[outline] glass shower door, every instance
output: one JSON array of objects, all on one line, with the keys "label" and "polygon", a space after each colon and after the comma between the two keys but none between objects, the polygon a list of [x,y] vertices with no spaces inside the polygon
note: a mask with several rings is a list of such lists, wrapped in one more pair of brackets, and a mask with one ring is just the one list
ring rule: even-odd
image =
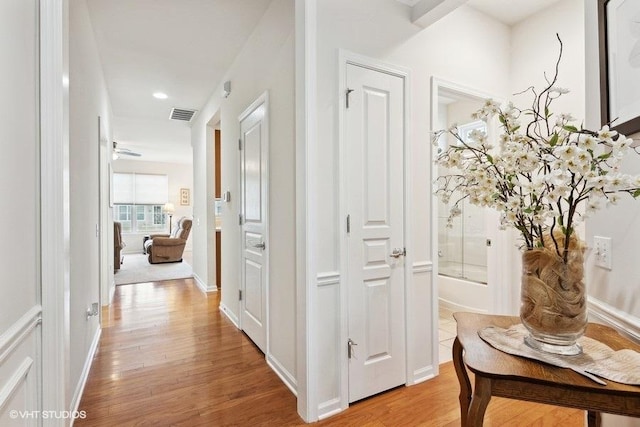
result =
[{"label": "glass shower door", "polygon": [[[463,214],[453,219],[452,227],[447,227],[447,219],[451,208],[458,197],[454,194],[449,205],[439,201],[438,211],[439,265],[439,274],[483,284],[487,284],[487,246],[488,242],[486,230],[486,208],[475,206],[465,200],[457,204]],[[472,131],[477,129],[486,132],[486,124],[482,122],[475,122],[460,126],[459,135],[467,141],[467,135]],[[449,172],[440,168],[439,175],[445,175]]]}]

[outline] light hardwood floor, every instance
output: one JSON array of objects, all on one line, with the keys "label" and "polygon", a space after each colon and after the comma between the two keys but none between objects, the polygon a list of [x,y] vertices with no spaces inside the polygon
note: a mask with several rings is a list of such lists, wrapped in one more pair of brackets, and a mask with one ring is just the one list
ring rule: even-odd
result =
[{"label": "light hardwood floor", "polygon": [[[134,425],[183,426],[294,426],[305,425],[296,413],[296,399],[266,364],[262,353],[218,311],[219,293],[206,295],[197,289],[192,279],[117,286],[114,304],[103,312],[103,332],[79,409],[86,411],[87,419],[77,419],[75,426],[130,426]],[[412,387],[401,387],[354,404],[347,411],[316,424],[322,426],[459,426],[458,385],[452,363],[442,364],[437,378]],[[494,398],[489,405],[485,426],[583,426],[583,412],[549,406]]]}]

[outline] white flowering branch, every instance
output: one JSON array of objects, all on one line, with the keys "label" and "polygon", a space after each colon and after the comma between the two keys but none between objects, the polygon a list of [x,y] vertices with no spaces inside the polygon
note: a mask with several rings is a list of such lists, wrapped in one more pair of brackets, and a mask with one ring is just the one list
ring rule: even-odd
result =
[{"label": "white flowering branch", "polygon": [[[477,206],[494,208],[501,213],[501,228],[511,226],[520,231],[527,249],[544,246],[543,235],[550,235],[558,255],[565,256],[575,225],[589,214],[602,207],[603,203],[616,205],[620,194],[625,193],[635,198],[640,197],[640,177],[620,173],[619,168],[633,141],[605,126],[596,132],[574,125],[575,119],[569,114],[555,115],[551,109],[552,102],[569,91],[556,86],[562,54],[562,43],[559,37],[560,51],[553,78],[547,81],[547,86],[538,94],[533,87],[526,89],[533,94],[531,109],[520,110],[510,103],[502,109],[495,101],[487,100],[481,109],[471,116],[475,119],[487,120],[496,116],[500,123],[499,147],[495,148],[490,144],[485,133],[477,130],[470,132],[468,141],[461,137],[456,126],[434,133],[434,145],[445,132],[452,135],[456,142],[440,153],[436,161],[439,166],[458,172],[438,177],[436,193],[446,205],[452,201],[448,223],[450,227],[454,218],[461,214],[460,204],[464,199]],[[561,248],[554,235],[559,231],[566,237]],[[521,116],[531,116],[523,131],[520,121]]]}]

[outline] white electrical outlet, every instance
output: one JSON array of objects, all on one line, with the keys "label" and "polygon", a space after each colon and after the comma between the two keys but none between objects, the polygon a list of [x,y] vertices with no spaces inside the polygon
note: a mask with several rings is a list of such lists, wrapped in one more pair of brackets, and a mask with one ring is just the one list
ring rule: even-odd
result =
[{"label": "white electrical outlet", "polygon": [[594,245],[595,265],[603,268],[611,270],[612,268],[612,249],[611,238],[607,237],[594,236]]}]

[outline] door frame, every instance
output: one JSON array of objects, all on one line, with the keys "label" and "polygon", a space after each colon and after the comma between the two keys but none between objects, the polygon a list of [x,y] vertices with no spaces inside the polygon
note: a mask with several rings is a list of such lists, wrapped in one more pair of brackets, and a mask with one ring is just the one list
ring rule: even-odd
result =
[{"label": "door frame", "polygon": [[[269,98],[268,90],[259,95],[238,117],[239,142],[242,140],[241,129],[241,123],[246,118],[257,108],[264,103],[265,111],[263,121],[266,137],[265,143],[267,155],[265,161],[265,172],[266,178],[264,203],[265,207],[265,216],[264,221],[265,225],[264,236],[264,241],[266,246],[263,252],[265,273],[265,339],[265,358],[270,354],[269,323],[269,280],[270,270],[269,266],[270,262],[270,238],[269,231],[270,227],[269,216],[270,201],[269,188],[269,172],[270,134],[269,119],[270,115]],[[239,245],[239,251],[240,279],[239,290],[245,293],[245,280],[243,266],[244,247],[243,224],[239,225],[238,234],[240,238]],[[242,196],[240,193],[242,190],[242,156],[240,155],[238,168],[239,207],[240,211],[238,215],[242,214]],[[242,301],[239,301],[238,320],[238,328],[243,331],[243,316]]]},{"label": "door frame", "polygon": [[[40,231],[40,294],[42,309],[42,360],[37,362],[42,364],[41,389],[42,407],[65,409],[70,402],[69,387],[69,256],[69,190],[67,177],[69,167],[68,156],[68,0],[63,0],[39,1],[40,15],[40,159],[40,198],[41,224]],[[51,426],[64,426],[67,422],[63,418],[51,420]]]},{"label": "door frame", "polygon": [[[493,255],[495,266],[489,266],[487,281],[493,284],[488,288],[489,298],[489,312],[506,314],[511,313],[510,306],[511,297],[513,290],[507,285],[510,280],[510,269],[505,266],[513,264],[510,262],[500,263],[496,260],[511,260],[510,242],[514,242],[513,233],[510,229],[502,231],[497,229],[498,214],[492,212],[486,223],[493,222],[497,225],[495,230],[491,230],[489,236],[493,242],[492,246],[495,250]],[[506,100],[487,93],[434,76],[431,76],[431,108],[430,127],[433,131],[439,115],[438,96],[441,89],[445,89],[472,98],[476,98],[480,101],[486,99],[493,99],[502,105]],[[438,198],[432,191],[431,204],[433,221],[431,225],[433,255],[434,263],[433,267],[434,275],[434,322],[438,324],[439,287],[438,282]],[[497,120],[487,124],[490,133],[497,134],[498,130]],[[432,182],[435,183],[439,174],[437,165],[433,165],[432,170]],[[434,160],[437,156],[437,147],[432,147],[432,154]],[[434,357],[438,357],[438,346],[436,341]]]},{"label": "door frame", "polygon": [[347,352],[343,350],[348,338],[348,319],[349,311],[347,282],[348,278],[348,243],[346,226],[347,206],[347,171],[346,126],[346,92],[347,88],[346,73],[348,65],[354,65],[401,78],[403,82],[404,110],[404,121],[403,125],[404,137],[403,145],[404,181],[404,242],[407,253],[405,257],[404,295],[405,311],[405,354],[406,360],[405,385],[413,384],[413,357],[411,353],[413,332],[412,309],[409,296],[413,294],[413,246],[411,242],[412,183],[411,172],[410,104],[410,70],[372,58],[340,49],[338,65],[338,112],[338,143],[339,197],[337,222],[340,235],[339,253],[340,283],[340,339],[338,347],[340,351],[340,407],[345,410],[349,405],[349,368]]}]

